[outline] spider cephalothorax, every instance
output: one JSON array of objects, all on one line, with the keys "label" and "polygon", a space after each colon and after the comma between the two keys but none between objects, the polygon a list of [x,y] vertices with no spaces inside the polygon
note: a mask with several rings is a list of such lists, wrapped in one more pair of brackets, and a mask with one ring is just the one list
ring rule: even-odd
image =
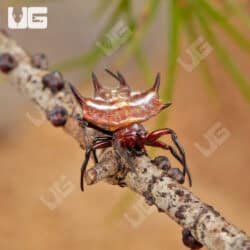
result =
[{"label": "spider cephalothorax", "polygon": [[[76,98],[82,107],[83,112],[83,116],[80,120],[84,125],[95,129],[102,132],[105,135],[96,137],[92,144],[86,149],[85,158],[81,171],[81,188],[83,191],[83,182],[84,174],[92,151],[96,162],[97,158],[95,154],[96,149],[104,148],[113,146],[120,156],[126,159],[129,165],[133,165],[130,160],[131,155],[140,155],[146,153],[145,146],[153,146],[162,148],[170,151],[173,156],[183,165],[183,177],[187,173],[189,180],[191,186],[191,177],[186,162],[184,150],[180,144],[174,131],[167,128],[157,130],[150,133],[145,130],[141,123],[156,115],[162,110],[170,105],[170,103],[164,104],[159,98],[158,92],[160,84],[160,76],[158,72],[153,87],[146,91],[140,92],[132,92],[122,75],[118,72],[116,74],[108,70],[105,70],[120,82],[119,88],[113,89],[109,89],[103,88],[93,73],[92,76],[95,93],[93,98],[84,98],[72,85],[71,88]],[[174,147],[159,140],[160,136],[171,134],[172,140],[177,148],[177,152]]]}]

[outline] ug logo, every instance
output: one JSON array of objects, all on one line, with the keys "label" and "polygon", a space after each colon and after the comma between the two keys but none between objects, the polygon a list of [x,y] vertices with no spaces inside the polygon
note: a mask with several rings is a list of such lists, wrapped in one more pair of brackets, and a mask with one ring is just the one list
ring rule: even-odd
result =
[{"label": "ug logo", "polygon": [[22,7],[20,8],[8,7],[8,27],[11,29],[46,29],[48,25],[48,18],[47,16],[48,12],[48,8],[46,7]]}]

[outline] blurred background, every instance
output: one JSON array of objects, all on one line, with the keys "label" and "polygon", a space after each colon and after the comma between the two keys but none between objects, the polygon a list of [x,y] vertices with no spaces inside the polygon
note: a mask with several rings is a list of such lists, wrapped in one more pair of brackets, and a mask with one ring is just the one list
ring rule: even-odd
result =
[{"label": "blurred background", "polygon": [[[79,87],[84,96],[92,96],[90,72],[94,70],[102,83],[113,88],[117,83],[104,72],[104,67],[122,72],[134,90],[143,90],[152,85],[157,72],[161,72],[162,83],[160,92],[162,99],[173,103],[167,112],[145,123],[146,129],[151,130],[167,126],[175,130],[184,146],[193,178],[192,191],[204,201],[214,206],[232,223],[250,234],[250,176],[249,172],[250,152],[250,118],[249,114],[250,88],[249,56],[250,48],[250,1],[231,0],[215,1],[176,0],[162,1],[156,0],[82,1],[78,0],[22,1],[0,1],[0,27],[6,29],[17,42],[30,53],[44,52],[48,56],[51,69],[62,71],[65,77]],[[60,129],[56,129],[50,125],[42,114],[26,96],[22,95],[0,74],[0,155],[1,163],[0,186],[0,249],[9,250],[82,249],[95,250],[104,249],[137,250],[186,249],[181,243],[181,228],[168,217],[158,213],[155,208],[147,207],[142,199],[127,189],[101,183],[86,188],[86,192],[82,193],[79,187],[79,173],[84,154],[77,143]],[[48,6],[48,28],[43,30],[9,30],[7,23],[7,8],[14,5],[17,12],[24,6]],[[169,153],[158,150],[149,150],[152,156]]]}]

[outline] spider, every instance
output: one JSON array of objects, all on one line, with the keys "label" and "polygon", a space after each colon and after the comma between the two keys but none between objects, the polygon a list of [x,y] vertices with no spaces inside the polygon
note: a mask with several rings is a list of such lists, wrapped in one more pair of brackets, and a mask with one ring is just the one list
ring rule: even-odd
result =
[{"label": "spider", "polygon": [[[114,146],[115,151],[128,162],[129,167],[133,168],[131,160],[131,156],[140,156],[147,153],[145,147],[148,146],[158,147],[170,151],[173,156],[179,161],[183,168],[183,177],[187,174],[190,187],[192,184],[191,176],[186,161],[185,153],[183,148],[179,142],[175,132],[169,128],[159,129],[148,133],[141,123],[156,115],[162,110],[170,106],[171,103],[164,103],[159,99],[160,73],[157,74],[154,85],[148,91],[136,92],[132,91],[121,73],[114,73],[107,69],[105,70],[119,82],[119,87],[115,89],[111,89],[103,88],[94,73],[92,73],[92,78],[94,89],[94,98],[88,98],[81,96],[77,89],[70,85],[70,87],[76,99],[82,108],[83,116],[79,119],[80,125],[95,129],[103,134],[102,136],[97,136],[90,145],[86,148],[85,157],[81,169],[80,185],[82,192],[84,189],[84,177],[87,165],[92,152],[96,163],[98,162],[96,155],[96,150]],[[173,142],[177,149],[159,140],[163,135],[170,135]]]}]

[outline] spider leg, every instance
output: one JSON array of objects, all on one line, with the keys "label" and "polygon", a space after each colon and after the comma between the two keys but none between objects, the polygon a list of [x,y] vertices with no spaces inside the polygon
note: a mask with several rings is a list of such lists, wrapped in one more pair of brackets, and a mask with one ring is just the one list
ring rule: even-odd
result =
[{"label": "spider leg", "polygon": [[182,164],[183,162],[182,163],[182,158],[178,155],[177,151],[170,145],[164,143],[160,141],[155,141],[150,143],[149,143],[146,145],[157,147],[159,147],[166,150],[169,150],[174,157]]},{"label": "spider leg", "polygon": [[95,163],[98,163],[98,160],[95,148],[93,151],[93,156]]},{"label": "spider leg", "polygon": [[[84,189],[83,184],[84,174],[86,170],[87,165],[92,151],[93,153],[95,163],[98,163],[98,158],[97,158],[95,145],[98,145],[98,143],[107,142],[111,141],[112,139],[113,132],[109,131],[106,130],[93,124],[88,122],[82,118],[78,118],[79,125],[83,128],[87,127],[92,128],[102,133],[106,134],[106,136],[99,136],[94,139],[92,143],[93,143],[92,146],[89,147],[89,149],[86,149],[85,158],[81,168],[81,190],[83,191]],[[99,147],[101,148],[105,148],[105,146],[103,147]],[[87,151],[90,150],[90,152]],[[109,146],[111,146],[110,144]]]},{"label": "spider leg", "polygon": [[[178,150],[182,157],[184,162],[186,162],[185,152],[177,137],[177,136],[174,130],[167,128],[162,129],[156,130],[147,135],[147,139],[150,141],[154,141],[160,138],[161,136],[170,134],[172,140],[178,149]],[[185,168],[184,170],[186,170]]]},{"label": "spider leg", "polygon": [[[107,141],[113,140],[112,139],[112,137],[110,136],[98,136],[94,138],[93,142],[94,144],[98,142]],[[98,160],[95,148],[93,151],[93,155],[94,157],[95,163],[98,163]]]},{"label": "spider leg", "polygon": [[174,130],[167,128],[162,129],[156,130],[147,135],[147,139],[152,142],[156,140],[161,137],[161,136],[170,134],[173,142],[177,148],[182,157],[183,161],[182,163],[183,167],[183,174],[185,178],[186,173],[186,171],[188,176],[189,182],[190,187],[192,184],[191,175],[189,171],[188,167],[186,163],[186,159],[185,152],[177,137],[177,136]]},{"label": "spider leg", "polygon": [[189,182],[189,186],[193,185],[192,184],[192,180],[191,175],[189,171],[188,167],[186,163],[183,159],[184,158],[180,157],[176,150],[170,145],[164,143],[160,141],[155,140],[153,141],[149,141],[148,139],[147,144],[147,145],[152,146],[159,147],[163,149],[169,150],[174,157],[179,161],[185,170],[185,172],[183,169],[183,176],[185,177],[186,172],[188,177]]},{"label": "spider leg", "polygon": [[84,176],[86,169],[88,163],[91,155],[91,152],[96,151],[94,150],[108,147],[112,146],[112,145],[111,141],[99,141],[101,142],[94,143],[87,148],[85,154],[85,159],[81,167],[81,171],[80,184],[81,190],[84,191]]},{"label": "spider leg", "polygon": [[93,143],[96,143],[100,141],[107,141],[112,140],[112,136],[98,136],[94,138]]},{"label": "spider leg", "polygon": [[106,135],[111,136],[113,135],[113,132],[105,129],[88,121],[87,121],[83,118],[78,117],[77,119],[79,124],[79,126],[83,127],[81,128],[87,127],[92,128]]}]

